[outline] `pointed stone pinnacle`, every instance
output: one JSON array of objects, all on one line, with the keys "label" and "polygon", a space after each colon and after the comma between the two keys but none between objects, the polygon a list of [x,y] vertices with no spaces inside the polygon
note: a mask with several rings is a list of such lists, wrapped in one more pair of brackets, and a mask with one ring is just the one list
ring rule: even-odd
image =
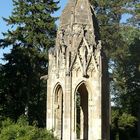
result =
[{"label": "pointed stone pinnacle", "polygon": [[65,25],[71,24],[72,21],[73,23],[74,24],[78,23],[81,24],[92,24],[93,19],[92,18],[92,12],[91,7],[89,1],[90,0],[69,0],[68,4],[67,5],[63,11],[62,14],[60,21],[62,22],[60,22],[62,26]]}]

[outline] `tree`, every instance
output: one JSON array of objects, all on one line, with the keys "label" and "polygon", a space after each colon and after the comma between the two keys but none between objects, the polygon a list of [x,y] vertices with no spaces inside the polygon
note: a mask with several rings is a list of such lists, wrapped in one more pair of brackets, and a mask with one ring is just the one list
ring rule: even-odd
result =
[{"label": "tree", "polygon": [[[115,102],[117,106],[121,106],[121,107],[123,111],[133,115],[133,116],[137,117],[138,121],[138,123],[136,129],[139,132],[137,133],[139,136],[140,128],[140,117],[139,119],[140,113],[140,102],[139,104],[140,98],[140,94],[139,96],[140,88],[140,69],[139,71],[140,63],[139,55],[140,53],[140,49],[139,45],[140,41],[140,33],[138,29],[135,29],[131,27],[126,27],[130,29],[126,32],[126,28],[124,32],[123,30],[124,39],[127,39],[127,46],[128,46],[126,55],[121,60],[117,62],[114,73],[115,84],[115,88],[116,88],[114,93],[115,97]],[[127,36],[125,35],[128,34]]]},{"label": "tree", "polygon": [[132,17],[127,21],[131,24],[130,25],[136,26],[134,27],[140,28],[140,1],[138,0],[134,1],[133,1],[128,5],[130,10],[130,7],[132,9],[130,13]]},{"label": "tree", "polygon": [[35,126],[30,126],[28,123],[27,118],[23,116],[21,116],[17,121],[17,123],[14,122],[8,118],[7,119],[2,121],[1,123],[0,132],[0,139],[3,140],[12,140],[10,139],[17,140],[40,140],[38,139],[43,140],[58,140],[57,138],[53,136],[53,134],[45,129],[39,128],[38,128],[34,125]]},{"label": "tree", "polygon": [[130,114],[124,112],[120,112],[122,111],[118,108],[117,107],[113,107],[112,112],[112,118],[111,123],[112,121],[111,130],[111,140],[119,140],[123,139],[121,140],[125,139],[129,140],[129,139],[131,140],[130,134],[133,132],[134,132],[135,124],[137,120],[137,119]]},{"label": "tree", "polygon": [[[129,114],[136,117],[140,120],[138,117],[140,113],[138,113],[139,107],[139,106],[138,102],[140,98],[139,91],[139,85],[140,81],[139,80],[140,78],[138,68],[139,70],[139,46],[138,48],[139,40],[139,11],[140,1],[138,0],[132,1],[134,0],[123,0],[125,1],[117,0],[114,1],[110,0],[91,0],[91,4],[92,4],[97,16],[99,24],[102,43],[108,57],[109,69],[111,76],[112,74],[111,88],[112,94],[114,98],[113,102],[117,104],[114,104],[119,108],[120,112],[123,111],[129,116]],[[124,23],[123,24],[121,20],[124,14],[129,16],[126,22]],[[122,115],[121,113],[120,116]]]},{"label": "tree", "polygon": [[40,76],[47,74],[47,67],[48,59],[47,52],[50,47],[54,46],[54,41],[56,33],[56,28],[55,21],[58,19],[51,16],[51,14],[58,10],[57,6],[58,2],[51,0],[13,0],[14,9],[11,16],[7,19],[3,18],[7,23],[12,29],[3,34],[5,38],[0,40],[0,46],[4,48],[7,47],[12,46],[11,52],[4,55],[4,59],[7,63],[2,66],[3,79],[4,79],[2,87],[1,85],[2,93],[0,94],[0,98],[5,100],[4,105],[2,111],[4,115],[11,118],[16,121],[20,115],[25,114],[29,117],[29,122],[37,121],[39,126],[45,126],[45,96],[46,98],[45,86],[40,80]]},{"label": "tree", "polygon": [[118,0],[113,1],[111,0],[90,0],[92,5],[95,10],[96,15],[98,20],[100,31],[101,38],[103,46],[106,51],[108,58],[114,61],[117,59],[117,55],[121,54],[119,53],[124,53],[123,50],[125,42],[124,41],[122,38],[121,32],[124,25],[123,24],[121,21],[124,14],[131,14],[131,18],[127,19],[134,19],[139,14],[135,13],[139,11],[135,9],[133,10],[132,8],[138,6],[139,0],[134,0],[136,1],[130,0],[122,0],[124,1]]}]

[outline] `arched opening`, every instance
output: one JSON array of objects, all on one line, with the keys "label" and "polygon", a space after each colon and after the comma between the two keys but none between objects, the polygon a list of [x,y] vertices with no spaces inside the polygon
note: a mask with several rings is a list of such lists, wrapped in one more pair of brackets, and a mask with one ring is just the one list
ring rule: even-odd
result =
[{"label": "arched opening", "polygon": [[82,140],[88,140],[88,92],[86,87],[84,83],[80,85],[76,92],[76,131],[77,139]]},{"label": "arched opening", "polygon": [[62,139],[63,133],[63,91],[61,86],[59,84],[56,89],[55,96],[55,114],[54,118],[55,122],[54,121],[55,125],[55,129],[54,127],[57,136],[61,139]]}]

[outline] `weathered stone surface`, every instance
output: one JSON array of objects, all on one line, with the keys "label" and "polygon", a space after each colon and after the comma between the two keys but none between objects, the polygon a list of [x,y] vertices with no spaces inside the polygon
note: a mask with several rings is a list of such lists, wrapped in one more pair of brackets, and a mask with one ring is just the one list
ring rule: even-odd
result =
[{"label": "weathered stone surface", "polygon": [[86,140],[109,140],[109,101],[108,84],[108,80],[106,60],[105,56],[103,52],[101,42],[98,35],[98,30],[94,27],[98,27],[94,13],[93,9],[92,9],[88,0],[69,0],[68,4],[64,10],[60,19],[60,26],[57,33],[56,44],[55,48],[51,48],[49,52],[49,61],[47,87],[47,113],[46,120],[47,129],[53,129],[56,136],[63,140],[75,140],[79,139]]}]

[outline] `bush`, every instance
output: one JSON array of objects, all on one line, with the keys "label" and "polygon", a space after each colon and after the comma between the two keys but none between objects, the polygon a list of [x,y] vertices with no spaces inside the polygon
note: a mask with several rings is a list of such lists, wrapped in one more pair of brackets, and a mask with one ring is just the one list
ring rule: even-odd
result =
[{"label": "bush", "polygon": [[45,129],[37,128],[36,126],[32,126],[28,125],[28,122],[26,118],[25,117],[21,117],[17,122],[17,123],[12,122],[10,119],[6,119],[4,122],[3,120],[0,131],[0,140],[57,140],[57,138],[53,136],[53,134]]},{"label": "bush", "polygon": [[135,125],[137,121],[136,117],[135,117],[130,114],[123,112],[122,114],[119,109],[115,109],[113,110],[112,108],[112,117],[111,132],[111,140],[132,140],[132,137],[131,139],[134,129],[135,129]]}]

